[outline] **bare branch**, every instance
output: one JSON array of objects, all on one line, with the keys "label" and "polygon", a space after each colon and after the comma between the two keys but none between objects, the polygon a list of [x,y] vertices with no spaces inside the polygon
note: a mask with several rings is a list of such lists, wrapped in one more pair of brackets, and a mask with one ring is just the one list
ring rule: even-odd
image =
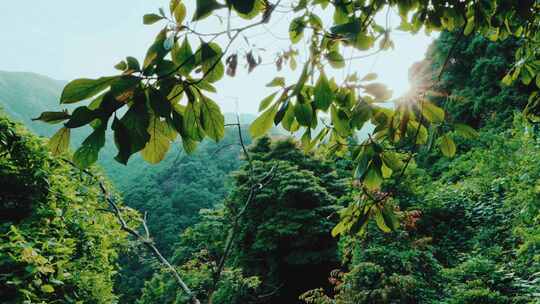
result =
[{"label": "bare branch", "polygon": [[[98,184],[101,191],[105,199],[113,210],[113,213],[117,219],[121,227],[121,229],[130,234],[143,244],[151,251],[155,258],[171,272],[179,285],[182,289],[190,298],[193,304],[200,304],[200,302],[192,291],[182,279],[175,267],[171,265],[169,261],[165,258],[154,244],[150,238],[150,234],[146,222],[147,213],[144,214],[143,225],[146,233],[146,237],[142,236],[138,231],[130,227],[129,226],[124,218],[120,208],[108,191],[103,181],[89,170],[80,170],[84,173],[95,180]],[[69,160],[65,159],[63,160],[77,169],[78,169],[74,163]]]}]

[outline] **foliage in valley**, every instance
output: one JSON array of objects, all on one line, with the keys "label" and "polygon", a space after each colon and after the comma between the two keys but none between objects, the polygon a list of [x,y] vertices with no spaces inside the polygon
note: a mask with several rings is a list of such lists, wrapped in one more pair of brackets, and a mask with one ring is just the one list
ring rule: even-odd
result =
[{"label": "foliage in valley", "polygon": [[114,303],[117,297],[113,290],[113,283],[117,268],[116,262],[120,248],[126,245],[126,238],[120,231],[112,215],[108,214],[106,210],[107,206],[101,195],[99,187],[73,167],[51,154],[45,145],[45,141],[31,134],[21,126],[8,119],[2,114],[0,120],[0,218],[0,303]]}]

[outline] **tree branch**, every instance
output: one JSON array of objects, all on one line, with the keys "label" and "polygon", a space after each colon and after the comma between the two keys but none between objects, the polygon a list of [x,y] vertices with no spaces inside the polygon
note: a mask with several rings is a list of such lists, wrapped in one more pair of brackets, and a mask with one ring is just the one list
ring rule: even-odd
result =
[{"label": "tree branch", "polygon": [[178,284],[188,296],[193,304],[200,304],[200,302],[192,291],[182,279],[175,267],[171,265],[169,261],[165,258],[154,244],[150,237],[150,234],[147,225],[147,213],[145,212],[142,223],[145,230],[146,236],[141,235],[138,231],[130,227],[129,226],[123,216],[121,209],[110,194],[102,180],[98,177],[88,170],[80,170],[72,161],[66,159],[62,159],[66,162],[83,173],[87,175],[96,181],[105,199],[111,208],[121,227],[121,229],[134,237],[148,248],[157,260],[163,265],[172,273]]}]

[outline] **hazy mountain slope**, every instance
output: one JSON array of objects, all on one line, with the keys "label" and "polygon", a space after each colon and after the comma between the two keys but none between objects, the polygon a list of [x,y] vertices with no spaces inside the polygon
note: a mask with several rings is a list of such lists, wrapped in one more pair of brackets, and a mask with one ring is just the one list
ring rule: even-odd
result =
[{"label": "hazy mountain slope", "polygon": [[[76,107],[72,105],[59,105],[60,93],[67,82],[55,80],[45,76],[33,73],[0,71],[0,107],[12,118],[23,123],[36,134],[43,136],[51,136],[58,129],[60,125],[51,125],[37,121],[32,121],[32,118],[38,117],[41,112]],[[130,160],[128,168],[115,161],[116,149],[110,135],[100,155],[99,163],[110,177],[121,190],[126,190],[132,182],[143,176],[151,174],[158,174],[167,167],[162,165],[153,166],[146,164],[138,154]],[[87,129],[81,128],[72,131],[72,146],[75,147],[91,132]],[[242,114],[240,118],[242,124],[248,124],[256,118],[252,114]],[[236,121],[235,114],[225,113],[227,123]],[[178,155],[178,149],[172,149],[167,157],[175,159]]]},{"label": "hazy mountain slope", "polygon": [[18,72],[10,72],[0,71],[0,106],[14,119],[23,123],[34,132],[40,135],[51,135],[57,127],[30,120],[36,117],[43,111],[60,108],[59,101],[60,94],[65,82],[56,80],[40,75],[34,73]]}]

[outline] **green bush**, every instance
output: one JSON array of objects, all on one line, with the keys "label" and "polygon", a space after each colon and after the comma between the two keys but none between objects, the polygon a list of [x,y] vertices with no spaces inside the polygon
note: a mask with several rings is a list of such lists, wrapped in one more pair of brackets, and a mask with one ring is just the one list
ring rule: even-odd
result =
[{"label": "green bush", "polygon": [[20,126],[0,115],[0,202],[0,303],[116,303],[116,297],[113,291],[113,279],[117,269],[115,263],[119,250],[125,243],[124,236],[112,215],[102,211],[107,206],[101,195],[100,189],[92,180],[61,160],[54,158],[45,147],[45,141],[30,134]]}]

